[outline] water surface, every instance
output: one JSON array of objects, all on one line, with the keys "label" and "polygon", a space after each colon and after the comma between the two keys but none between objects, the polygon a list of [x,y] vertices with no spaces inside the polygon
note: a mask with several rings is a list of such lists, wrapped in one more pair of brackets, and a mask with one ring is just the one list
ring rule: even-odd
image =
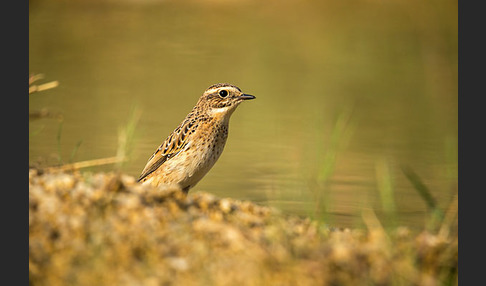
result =
[{"label": "water surface", "polygon": [[[206,87],[214,83],[229,82],[256,96],[256,100],[244,102],[232,116],[229,139],[223,154],[213,169],[191,192],[208,191],[218,196],[249,200],[274,206],[285,212],[321,218],[336,226],[360,226],[362,209],[373,209],[380,217],[384,213],[381,189],[392,189],[399,224],[422,228],[427,217],[425,204],[401,170],[401,166],[408,166],[419,176],[443,208],[447,207],[457,189],[457,1],[391,1],[354,1],[350,4],[331,1],[228,1],[121,1],[29,1],[29,72],[45,74],[44,82],[56,80],[61,84],[56,88],[30,95],[29,107],[30,111],[44,108],[63,114],[63,120],[42,119],[29,122],[29,161],[47,164],[88,160],[116,155],[120,129],[127,125],[134,110],[139,113],[130,159],[120,169],[137,177],[155,149],[189,112]],[[89,168],[90,172],[114,170],[114,165]]]}]

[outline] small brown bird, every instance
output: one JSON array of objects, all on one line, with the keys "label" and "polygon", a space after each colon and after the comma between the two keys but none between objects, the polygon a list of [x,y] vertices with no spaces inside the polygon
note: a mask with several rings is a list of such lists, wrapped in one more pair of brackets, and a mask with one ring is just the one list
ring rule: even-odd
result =
[{"label": "small brown bird", "polygon": [[255,96],[242,93],[239,87],[227,83],[213,84],[205,90],[195,106],[182,122],[156,150],[149,159],[138,180],[139,182],[152,184],[157,186],[162,184],[179,187],[186,193],[200,181],[213,166],[221,154],[226,142],[230,117],[240,103],[245,100],[255,99]]}]

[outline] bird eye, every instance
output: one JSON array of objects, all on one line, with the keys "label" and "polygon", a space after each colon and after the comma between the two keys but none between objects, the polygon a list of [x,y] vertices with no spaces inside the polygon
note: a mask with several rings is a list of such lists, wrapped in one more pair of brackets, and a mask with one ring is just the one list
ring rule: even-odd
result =
[{"label": "bird eye", "polygon": [[222,97],[226,97],[228,94],[227,90],[221,90],[220,92],[219,90],[219,95]]}]

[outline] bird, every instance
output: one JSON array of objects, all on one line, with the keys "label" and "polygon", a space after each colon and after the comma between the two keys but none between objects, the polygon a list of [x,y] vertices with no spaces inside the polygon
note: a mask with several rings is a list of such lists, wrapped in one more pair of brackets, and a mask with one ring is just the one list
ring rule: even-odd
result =
[{"label": "bird", "polygon": [[203,178],[214,165],[220,156],[224,148],[228,135],[230,117],[242,101],[255,99],[257,97],[242,92],[240,88],[232,84],[226,83],[218,83],[210,86],[205,90],[191,111],[184,119],[155,151],[147,162],[137,181],[143,184],[149,184],[155,186],[163,185],[177,187],[186,194]]}]

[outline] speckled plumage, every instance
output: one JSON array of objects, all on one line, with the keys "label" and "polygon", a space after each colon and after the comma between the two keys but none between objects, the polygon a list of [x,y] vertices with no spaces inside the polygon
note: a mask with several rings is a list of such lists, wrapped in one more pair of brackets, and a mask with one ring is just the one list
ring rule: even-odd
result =
[{"label": "speckled plumage", "polygon": [[196,105],[181,123],[157,149],[149,159],[138,180],[139,182],[157,185],[162,184],[179,187],[186,193],[199,182],[215,163],[221,154],[225,145],[228,134],[228,127],[230,117],[238,105],[244,100],[254,99],[254,96],[242,93],[238,87],[225,83],[220,83],[209,86],[198,100]]}]

